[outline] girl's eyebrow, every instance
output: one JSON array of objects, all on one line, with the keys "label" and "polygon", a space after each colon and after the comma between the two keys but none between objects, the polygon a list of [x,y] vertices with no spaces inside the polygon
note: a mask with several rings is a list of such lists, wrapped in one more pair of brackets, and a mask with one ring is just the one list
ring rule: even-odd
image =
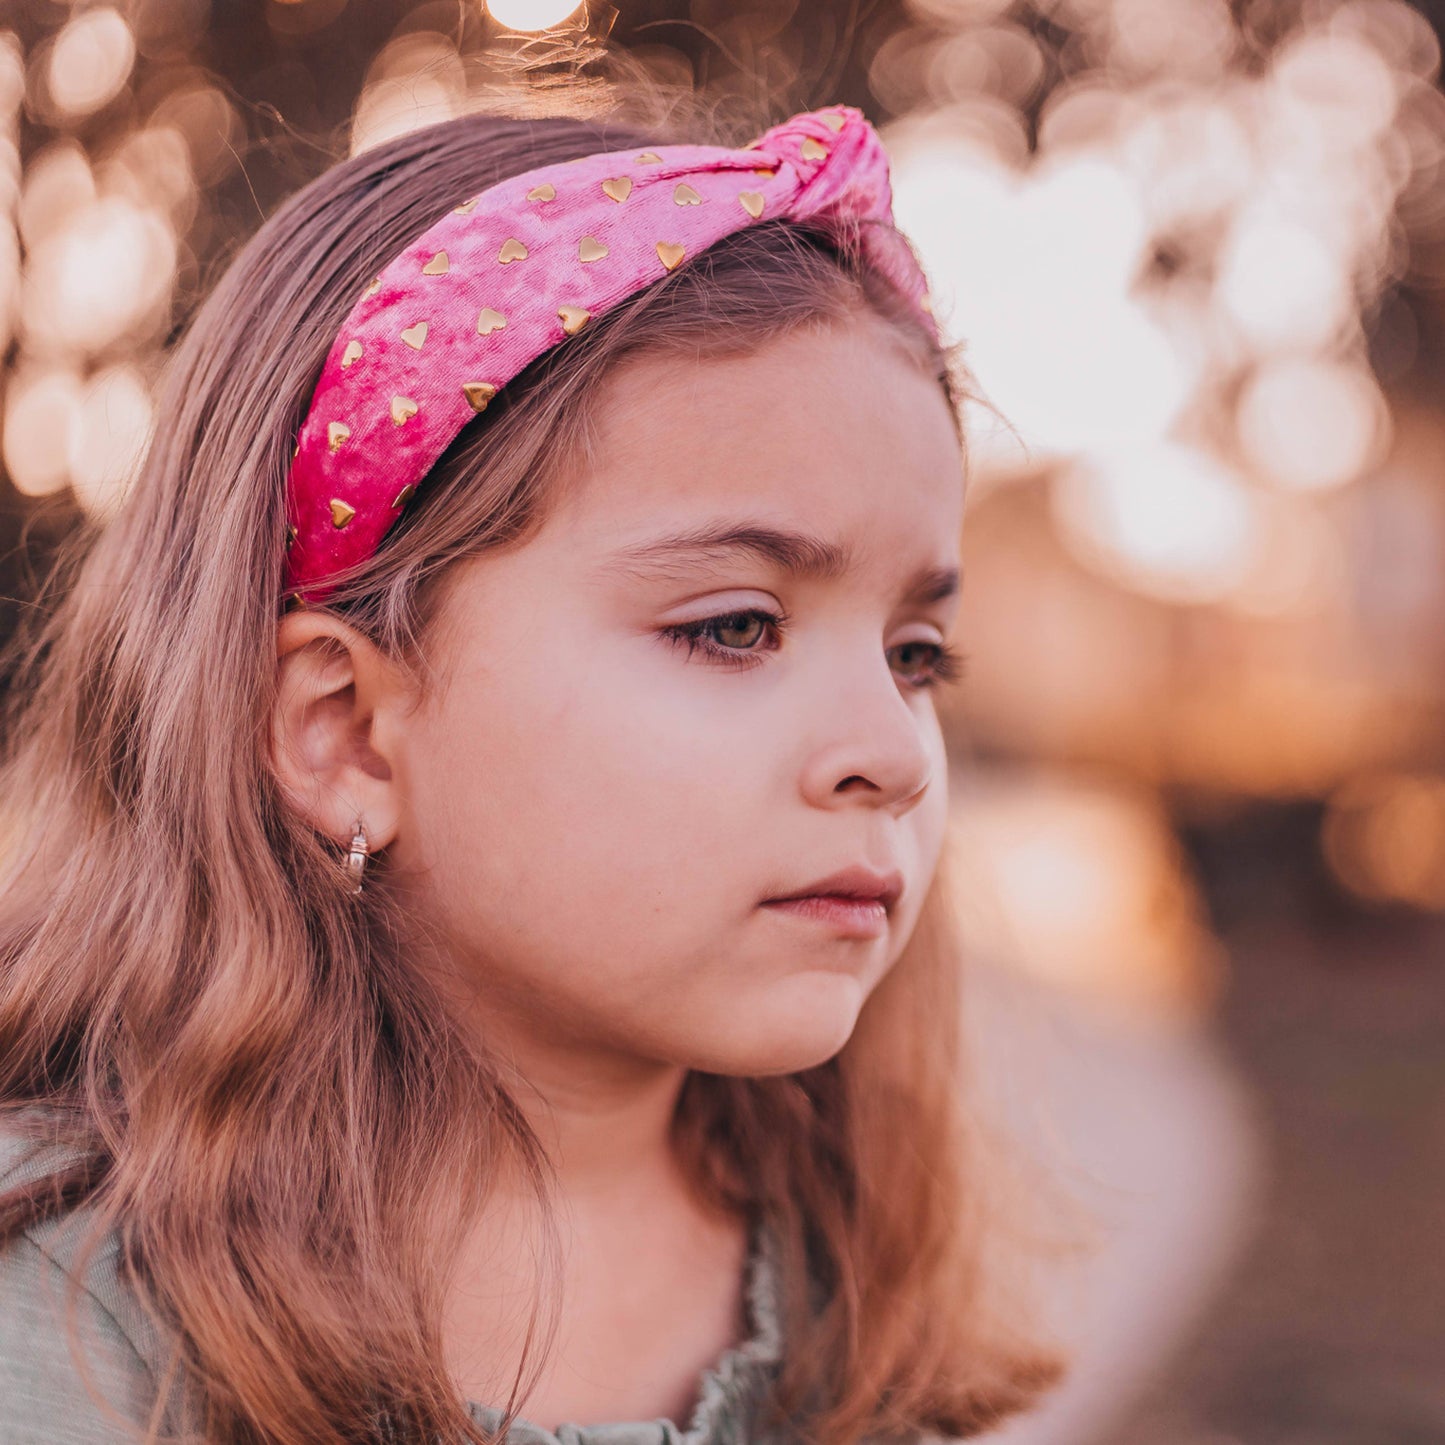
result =
[{"label": "girl's eyebrow", "polygon": [[[718,521],[630,546],[613,554],[598,570],[601,574],[631,576],[679,574],[700,562],[720,560],[739,552],[758,557],[800,580],[833,581],[848,577],[856,565],[851,549],[807,533],[758,523]],[[922,605],[950,599],[959,592],[960,571],[953,566],[929,565],[918,570],[904,588],[904,601]]]}]

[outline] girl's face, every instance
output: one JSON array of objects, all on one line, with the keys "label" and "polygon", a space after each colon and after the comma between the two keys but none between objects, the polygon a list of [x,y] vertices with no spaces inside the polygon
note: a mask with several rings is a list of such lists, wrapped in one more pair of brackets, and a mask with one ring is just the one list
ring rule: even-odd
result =
[{"label": "girl's face", "polygon": [[[559,1051],[755,1076],[815,1066],[844,1046],[863,1004],[909,939],[940,853],[947,801],[944,748],[928,678],[954,612],[963,498],[962,461],[944,395],[867,317],[722,361],[636,361],[611,380],[594,467],[526,544],[464,564],[441,606],[430,655],[444,684],[409,718],[392,760],[400,810],[389,865],[417,908],[444,930],[448,958],[475,995],[483,1031],[523,1053]],[[852,864],[902,875],[903,889],[879,933],[863,937],[763,901],[798,891]],[[684,547],[666,540],[748,528],[754,542]]]}]

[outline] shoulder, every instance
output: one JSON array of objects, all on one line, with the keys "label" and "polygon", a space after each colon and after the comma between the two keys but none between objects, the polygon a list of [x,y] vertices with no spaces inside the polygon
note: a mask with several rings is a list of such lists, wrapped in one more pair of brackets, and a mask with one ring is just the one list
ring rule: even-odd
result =
[{"label": "shoulder", "polygon": [[[119,1241],[112,1230],[101,1235],[87,1258],[81,1258],[95,1222],[93,1211],[81,1206],[39,1222],[0,1244],[0,1437],[17,1445],[97,1445],[136,1439],[144,1433],[155,1398],[155,1336],[119,1269]],[[30,1131],[24,1124],[0,1119],[0,1194],[64,1166],[67,1147]]]}]

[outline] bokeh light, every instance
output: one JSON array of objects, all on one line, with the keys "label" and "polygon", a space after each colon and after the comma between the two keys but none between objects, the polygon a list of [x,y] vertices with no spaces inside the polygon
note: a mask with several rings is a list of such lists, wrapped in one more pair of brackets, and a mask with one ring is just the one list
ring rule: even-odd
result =
[{"label": "bokeh light", "polygon": [[467,88],[460,57],[447,37],[430,31],[403,35],[383,49],[373,62],[353,119],[351,150],[353,155],[388,139],[452,117],[462,109]]},{"label": "bokeh light", "polygon": [[951,812],[948,884],[952,904],[964,927],[970,952],[997,959],[1061,988],[1086,992],[1093,1001],[1136,1015],[1191,1023],[1213,999],[1220,963],[1164,812],[1146,792],[1099,783],[1034,774],[1027,778],[965,781]]},{"label": "bokeh light", "polygon": [[1127,579],[1135,588],[1166,600],[1193,603],[1220,601],[1237,588],[1260,544],[1260,527],[1253,495],[1225,467],[1206,454],[1171,442],[1079,461],[1057,474],[1051,496],[1062,535],[1083,562]]},{"label": "bokeh light", "polygon": [[487,0],[487,10],[498,23],[510,29],[520,31],[540,31],[561,24],[579,8],[580,0]]},{"label": "bokeh light", "polygon": [[37,353],[99,354],[120,342],[132,346],[166,324],[177,261],[176,234],[155,211],[118,197],[101,197],[67,212],[65,220],[51,231],[44,246],[29,263],[22,292],[21,321],[28,346]]},{"label": "bokeh light", "polygon": [[244,129],[233,105],[220,90],[200,79],[182,83],[167,92],[156,104],[149,118],[151,128],[172,129],[184,137],[190,152],[190,169],[199,183],[214,184],[237,165],[239,151],[244,142]]},{"label": "bokeh light", "polygon": [[1411,905],[1434,909],[1445,908],[1445,776],[1382,773],[1362,775],[1332,795],[1323,834],[1324,855],[1336,876],[1350,890],[1370,902]]},{"label": "bokeh light", "polygon": [[1308,356],[1275,358],[1262,363],[1245,386],[1238,403],[1238,426],[1242,449],[1259,474],[1293,490],[1321,490],[1341,485],[1359,477],[1370,462],[1378,461],[1389,437],[1388,409],[1376,381],[1365,368]]},{"label": "bokeh light", "polygon": [[1226,0],[1178,0],[1166,6],[1150,0],[1115,0],[1108,17],[1110,61],[1123,72],[1138,75],[1181,72],[1196,78],[1215,78],[1237,50],[1237,33]]},{"label": "bokeh light", "polygon": [[1357,311],[1347,275],[1318,232],[1300,222],[1277,214],[1266,204],[1237,216],[1220,260],[1218,294],[1224,313],[1254,349],[1328,346],[1356,320]]},{"label": "bokeh light", "polygon": [[67,368],[32,367],[12,375],[5,396],[3,437],[0,441],[0,453],[12,484],[25,495],[42,496],[63,487],[69,481],[69,441],[80,406],[83,386],[79,373]]},{"label": "bokeh light", "polygon": [[938,313],[969,342],[970,362],[983,393],[1008,419],[1031,449],[1065,453],[1108,448],[1168,432],[1190,391],[1189,367],[1160,326],[1129,293],[1146,237],[1143,214],[1132,186],[1116,166],[1095,157],[1070,158],[1023,177],[969,145],[960,147],[926,134],[911,137],[904,133],[895,175],[895,211],[929,266]]},{"label": "bokeh light", "polygon": [[26,169],[17,214],[20,235],[27,251],[34,255],[41,251],[51,236],[57,233],[72,215],[95,200],[96,184],[87,153],[78,142],[67,138],[53,142],[34,156]]},{"label": "bokeh light", "polygon": [[136,54],[134,36],[124,17],[114,8],[102,7],[78,12],[58,33],[50,53],[47,77],[49,99],[67,118],[78,119],[104,106],[121,92],[133,66]]},{"label": "bokeh light", "polygon": [[86,510],[102,518],[112,515],[122,504],[153,427],[153,407],[149,389],[138,367],[121,364],[101,369],[88,380],[71,417],[67,449],[68,473],[77,498]]},{"label": "bokeh light", "polygon": [[24,98],[25,80],[24,58],[18,37],[11,31],[0,31],[0,118],[10,121],[17,113]]}]

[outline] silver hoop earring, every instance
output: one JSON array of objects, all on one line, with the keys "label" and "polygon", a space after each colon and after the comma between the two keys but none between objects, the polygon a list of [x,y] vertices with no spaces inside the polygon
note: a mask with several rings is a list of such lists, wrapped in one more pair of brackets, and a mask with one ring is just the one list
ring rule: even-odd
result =
[{"label": "silver hoop earring", "polygon": [[362,880],[368,856],[367,838],[361,820],[357,819],[355,831],[351,844],[348,860],[348,870],[355,883],[353,893],[359,895],[362,891]]}]

